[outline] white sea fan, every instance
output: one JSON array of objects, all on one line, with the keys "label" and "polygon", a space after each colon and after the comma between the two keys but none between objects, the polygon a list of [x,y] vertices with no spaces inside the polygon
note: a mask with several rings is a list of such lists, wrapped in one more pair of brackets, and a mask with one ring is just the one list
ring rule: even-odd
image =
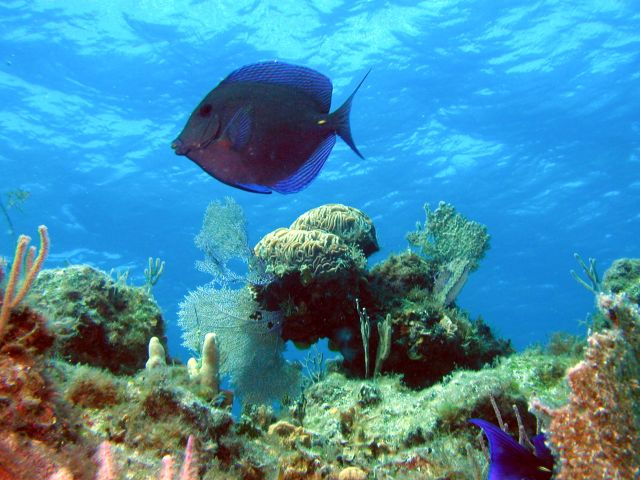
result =
[{"label": "white sea fan", "polygon": [[219,284],[242,281],[244,280],[244,275],[236,272],[231,268],[231,263],[235,260],[246,267],[253,253],[248,244],[246,220],[242,209],[231,197],[225,197],[225,205],[218,201],[212,202],[208,206],[204,216],[202,228],[195,238],[195,245],[204,252],[205,258],[196,262],[196,269],[213,275],[213,281]]},{"label": "white sea fan", "polygon": [[180,305],[179,314],[179,323],[183,330],[183,344],[198,356],[205,335],[211,332],[217,335],[221,358],[220,371],[222,375],[229,375],[236,392],[245,401],[251,403],[263,403],[297,393],[300,380],[299,371],[283,358],[283,354],[285,346],[280,334],[282,322],[282,313],[261,310],[254,299],[250,288],[246,286],[240,289],[231,289],[225,286],[217,289],[212,283],[189,293]]}]

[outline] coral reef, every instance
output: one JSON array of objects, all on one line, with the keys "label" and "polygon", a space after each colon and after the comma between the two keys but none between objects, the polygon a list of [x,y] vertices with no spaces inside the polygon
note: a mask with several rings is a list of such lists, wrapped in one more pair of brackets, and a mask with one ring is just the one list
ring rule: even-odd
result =
[{"label": "coral reef", "polygon": [[427,225],[410,235],[410,243],[421,249],[422,255],[411,252],[391,256],[368,271],[364,267],[365,252],[371,252],[377,243],[373,223],[365,214],[350,206],[328,204],[306,212],[293,222],[291,228],[308,228],[312,230],[278,229],[265,236],[255,247],[256,254],[276,276],[267,283],[253,287],[259,303],[267,309],[283,311],[282,339],[294,341],[298,346],[307,346],[324,337],[329,339],[331,348],[340,351],[344,359],[343,368],[352,375],[369,376],[370,356],[375,355],[375,374],[382,372],[401,372],[409,385],[420,387],[433,383],[456,367],[479,368],[496,357],[512,352],[509,342],[496,339],[481,319],[473,321],[453,303],[469,273],[477,268],[488,247],[486,228],[461,216],[449,204],[441,204],[434,213],[427,208]]},{"label": "coral reef", "polygon": [[197,269],[212,276],[212,281],[219,285],[226,285],[230,283],[247,280],[246,276],[237,273],[232,267],[233,262],[238,261],[247,265],[252,259],[253,253],[248,244],[248,238],[245,218],[241,207],[230,197],[226,197],[224,205],[220,202],[211,202],[206,209],[201,229],[194,239],[195,245],[204,253],[204,259],[196,262]]},{"label": "coral reef", "polygon": [[[99,466],[96,475],[96,480],[116,480],[120,478],[110,443],[104,440],[100,445],[96,454],[96,460]],[[198,480],[198,456],[195,444],[195,440],[193,436],[189,436],[185,450],[184,459],[178,480]],[[162,459],[162,464],[157,479],[160,480],[173,480],[175,474],[174,461],[172,455],[165,455]],[[126,478],[131,477],[128,474]]]},{"label": "coral reef", "polygon": [[372,222],[364,213],[354,208],[330,203],[304,213],[293,222],[290,228],[280,228],[264,236],[254,248],[257,257],[263,260],[268,270],[276,275],[270,282],[255,287],[258,302],[270,309],[277,309],[283,312],[284,317],[282,335],[283,339],[293,341],[300,345],[309,345],[324,337],[331,339],[333,347],[340,350],[349,362],[362,345],[356,334],[359,323],[355,302],[365,288],[366,255],[377,249],[377,240]]},{"label": "coral reef", "polygon": [[[220,350],[218,370],[220,375],[229,375],[236,395],[246,402],[269,402],[298,391],[300,372],[283,358],[284,344],[281,337],[282,315],[277,309],[265,308],[256,301],[252,285],[261,283],[264,275],[264,269],[247,244],[246,224],[241,208],[228,198],[225,206],[214,201],[207,210],[201,231],[196,237],[196,245],[203,251],[205,258],[197,263],[199,269],[212,274],[212,281],[208,284],[190,292],[180,304],[178,324],[182,327],[184,344],[196,357],[207,353],[203,346],[208,334],[216,334],[216,344]],[[228,263],[237,259],[251,267],[247,273],[239,273]],[[192,367],[198,363],[198,357],[189,361]],[[207,359],[201,358],[201,362],[205,364]]]},{"label": "coral reef", "polygon": [[152,337],[149,342],[148,349],[148,359],[145,365],[145,369],[151,369],[166,366],[166,353],[164,348],[158,337]]},{"label": "coral reef", "polygon": [[233,419],[226,408],[219,408],[211,404],[207,392],[203,392],[189,377],[185,367],[157,367],[151,370],[143,369],[134,377],[115,376],[108,371],[93,367],[73,365],[63,361],[55,361],[51,367],[51,375],[58,388],[65,393],[65,397],[76,409],[81,411],[84,427],[95,437],[109,440],[111,446],[119,452],[116,456],[129,459],[128,478],[147,478],[151,467],[155,469],[159,459],[168,453],[174,455],[183,450],[189,435],[193,435],[203,447],[200,453],[200,465],[212,469],[229,468],[242,450],[234,438],[232,430]]},{"label": "coral reef", "polygon": [[[585,343],[573,337],[555,335],[546,351],[538,347],[514,354],[508,342],[494,337],[481,318],[474,320],[454,303],[442,298],[442,274],[456,258],[465,260],[467,273],[476,267],[488,244],[485,229],[442,206],[434,227],[424,226],[417,238],[434,245],[390,256],[374,267],[333,265],[334,270],[303,271],[302,265],[267,277],[240,233],[223,248],[200,237],[213,282],[188,294],[179,311],[185,342],[197,356],[186,366],[166,361],[162,319],[148,288],[130,288],[85,265],[45,271],[32,283],[25,279],[31,305],[11,303],[0,341],[0,478],[62,480],[168,479],[175,476],[174,459],[184,458],[181,480],[409,479],[479,479],[488,471],[481,444],[468,418],[492,419],[496,409],[503,413],[504,429],[528,437],[540,429],[540,417],[525,413],[530,402],[551,421],[543,425],[557,458],[557,478],[634,478],[640,474],[640,314],[634,293],[638,278],[635,260],[620,260],[605,275],[602,288],[615,292],[598,295],[598,305],[607,322]],[[299,231],[330,235],[362,260],[376,242],[372,221],[351,207],[327,205],[301,216]],[[306,345],[327,336],[332,347],[341,350],[345,359],[324,364],[322,355],[307,362],[309,379],[300,383],[301,366],[284,360],[284,339],[293,339]],[[464,235],[477,234],[477,249],[464,247],[454,255],[452,248],[436,249],[438,235],[448,231],[442,222],[446,218]],[[205,222],[208,229],[218,229],[214,213],[223,215],[225,236],[244,225],[236,204],[215,204]],[[239,420],[231,413],[230,395],[219,387],[226,375],[243,406]],[[225,263],[235,259],[250,266],[246,276]],[[116,358],[108,359],[107,343]],[[18,257],[29,256],[24,245]]]},{"label": "coral reef", "polygon": [[283,358],[285,345],[280,335],[282,318],[279,312],[262,309],[254,299],[252,291],[247,287],[235,290],[226,287],[216,288],[210,284],[190,293],[180,305],[179,323],[183,328],[184,345],[188,347],[197,355],[201,353],[197,350],[199,345],[203,345],[206,338],[205,332],[215,333],[220,355],[219,371],[221,375],[228,375],[234,388],[236,395],[250,402],[269,402],[297,392],[299,383],[299,371]]},{"label": "coral reef", "polygon": [[144,288],[134,287],[113,281],[106,273],[86,265],[76,265],[58,269],[43,270],[34,284],[29,297],[35,308],[42,310],[50,320],[50,327],[56,335],[54,351],[69,361],[107,368],[115,373],[130,374],[144,367],[147,359],[147,346],[151,337],[157,337],[166,345],[163,317],[157,304]]},{"label": "coral reef", "polygon": [[215,333],[207,333],[204,338],[202,349],[201,360],[200,365],[196,358],[190,358],[188,362],[188,370],[190,378],[198,382],[203,387],[209,390],[213,398],[219,393],[220,377],[219,373],[220,355]]},{"label": "coral reef", "polygon": [[[20,304],[27,294],[40,271],[48,254],[49,242],[47,227],[42,224],[39,228],[39,232],[41,247],[36,257],[36,247],[32,246],[27,251],[31,238],[22,234],[18,239],[12,266],[6,286],[0,297],[0,339],[5,331],[12,310]],[[20,276],[23,264],[25,265],[25,274],[20,285]],[[0,264],[0,272],[4,271]],[[0,279],[5,275],[2,272]]]},{"label": "coral reef", "polygon": [[472,321],[466,312],[454,306],[444,307],[434,296],[433,268],[428,261],[411,252],[406,252],[399,255],[393,255],[372,269],[369,275],[372,297],[377,300],[369,309],[369,314],[380,318],[388,314],[392,321],[392,333],[390,353],[381,371],[402,373],[406,383],[415,387],[425,386],[439,380],[455,367],[478,369],[495,358],[514,352],[509,341],[495,338],[490,329],[481,318]]},{"label": "coral reef", "polygon": [[424,256],[443,264],[456,260],[463,260],[467,262],[469,271],[475,271],[479,266],[479,262],[484,256],[489,247],[489,237],[486,227],[478,223],[467,219],[455,210],[453,206],[445,202],[440,202],[436,210],[431,210],[428,204],[424,206],[427,217],[424,225],[417,224],[417,230],[408,234],[407,238],[410,244],[419,249]]}]

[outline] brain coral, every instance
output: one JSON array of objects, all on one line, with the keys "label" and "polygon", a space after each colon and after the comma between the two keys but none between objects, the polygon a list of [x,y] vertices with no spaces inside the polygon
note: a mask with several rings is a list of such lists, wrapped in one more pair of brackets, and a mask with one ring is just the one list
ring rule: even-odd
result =
[{"label": "brain coral", "polygon": [[360,250],[349,245],[336,235],[318,230],[300,230],[285,228],[279,228],[264,236],[258,243],[254,249],[256,256],[266,262],[267,270],[281,277],[287,274],[296,272],[300,273],[303,283],[315,278],[334,275],[357,268],[364,268],[365,258]]},{"label": "brain coral", "polygon": [[304,213],[294,221],[290,228],[296,230],[319,230],[337,235],[347,244],[358,246],[367,257],[379,249],[374,225],[370,218],[361,211],[355,208],[340,204],[326,204],[308,211]]}]

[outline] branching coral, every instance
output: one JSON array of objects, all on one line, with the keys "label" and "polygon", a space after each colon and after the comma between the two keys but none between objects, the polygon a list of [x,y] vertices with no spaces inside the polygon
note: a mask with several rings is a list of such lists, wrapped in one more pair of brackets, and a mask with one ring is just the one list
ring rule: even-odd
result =
[{"label": "branching coral", "polygon": [[417,230],[408,234],[407,238],[410,244],[420,249],[423,255],[440,263],[446,263],[456,260],[468,260],[471,273],[479,267],[479,262],[484,256],[489,247],[489,235],[486,227],[474,221],[470,221],[456,211],[452,205],[441,201],[436,210],[431,210],[428,204],[424,206],[427,217],[424,225],[417,224]]},{"label": "branching coral", "polygon": [[456,211],[453,206],[444,202],[440,202],[436,210],[432,211],[429,206],[425,205],[427,218],[424,225],[417,223],[417,230],[408,234],[407,239],[412,246],[420,249],[421,253],[435,264],[436,273],[434,279],[434,297],[442,306],[448,306],[453,302],[465,283],[469,274],[477,269],[481,260],[489,248],[489,235],[486,227],[478,223],[467,219]]},{"label": "branching coral", "polygon": [[534,401],[534,407],[550,416],[549,437],[558,455],[560,470],[555,479],[566,480],[579,478],[626,479],[638,478],[640,470],[640,314],[637,307],[629,302],[625,295],[610,295],[600,294],[598,298],[599,309],[609,318],[613,327],[590,336],[584,359],[569,371],[567,376],[571,391],[568,404],[558,409],[551,409]]}]

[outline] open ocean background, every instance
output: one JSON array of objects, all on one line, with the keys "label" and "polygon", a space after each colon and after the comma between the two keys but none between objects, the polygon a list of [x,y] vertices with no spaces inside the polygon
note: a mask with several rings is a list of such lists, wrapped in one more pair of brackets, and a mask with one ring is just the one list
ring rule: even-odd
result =
[{"label": "open ocean background", "polygon": [[[0,196],[18,188],[32,192],[21,211],[10,211],[17,231],[35,236],[37,224],[48,224],[53,245],[47,267],[86,262],[108,271],[130,269],[132,283],[143,284],[148,256],[161,257],[168,265],[154,292],[166,316],[171,355],[183,356],[176,307],[187,292],[210,280],[193,266],[201,256],[193,242],[208,202],[231,196],[245,209],[252,245],[272,229],[288,225],[302,212],[325,203],[343,203],[363,210],[374,220],[382,250],[369,260],[373,263],[406,248],[405,234],[424,218],[423,203],[451,202],[460,213],[487,226],[492,237],[490,250],[456,302],[474,316],[481,315],[499,335],[511,338],[517,348],[544,341],[556,330],[585,333],[584,321],[593,307],[593,295],[573,280],[568,271],[579,268],[572,253],[597,259],[601,274],[616,257],[640,257],[640,4],[636,1],[593,0],[375,1],[308,0],[300,1],[29,0],[0,2]],[[342,103],[369,68],[373,70],[354,100],[351,131],[366,160],[357,158],[340,139],[319,177],[306,190],[291,196],[249,194],[217,182],[184,157],[175,156],[170,145],[199,101],[230,72],[245,64],[274,59],[312,67],[334,81],[333,110]],[[0,255],[11,256],[15,245],[0,218]]]}]

